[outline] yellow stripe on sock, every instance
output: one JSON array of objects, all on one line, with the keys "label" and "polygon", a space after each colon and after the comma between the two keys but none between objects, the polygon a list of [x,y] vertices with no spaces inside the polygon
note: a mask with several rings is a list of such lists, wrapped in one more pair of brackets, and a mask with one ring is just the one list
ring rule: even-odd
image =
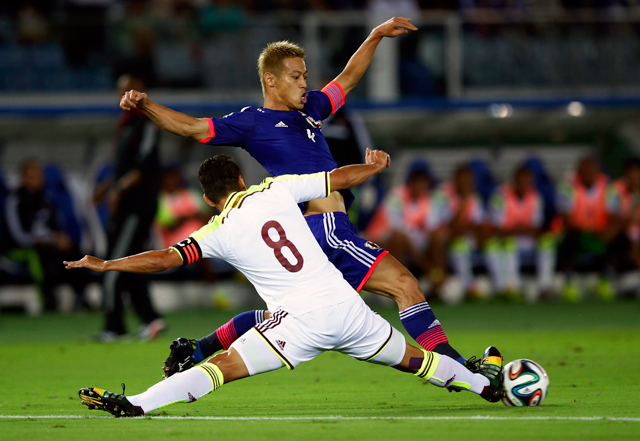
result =
[{"label": "yellow stripe on sock", "polygon": [[466,390],[470,390],[471,386],[469,383],[463,382],[455,381],[449,384],[450,387],[454,387]]},{"label": "yellow stripe on sock", "polygon": [[418,371],[414,375],[427,380],[431,379],[435,373],[440,361],[440,357],[438,353],[423,350],[424,354],[424,357],[422,365]]},{"label": "yellow stripe on sock", "polygon": [[196,367],[196,369],[199,369],[205,373],[210,378],[212,385],[212,391],[216,390],[224,384],[224,377],[220,369],[217,365],[210,363],[204,363],[201,365]]}]

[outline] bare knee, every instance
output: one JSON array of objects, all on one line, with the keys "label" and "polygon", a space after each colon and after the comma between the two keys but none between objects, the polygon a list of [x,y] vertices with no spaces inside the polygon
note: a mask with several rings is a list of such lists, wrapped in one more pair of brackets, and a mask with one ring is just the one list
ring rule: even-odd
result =
[{"label": "bare knee", "polygon": [[229,350],[216,355],[207,360],[207,362],[215,365],[219,368],[223,375],[224,383],[228,383],[232,381],[247,377],[249,373],[244,362],[238,353],[238,352],[231,348]]}]

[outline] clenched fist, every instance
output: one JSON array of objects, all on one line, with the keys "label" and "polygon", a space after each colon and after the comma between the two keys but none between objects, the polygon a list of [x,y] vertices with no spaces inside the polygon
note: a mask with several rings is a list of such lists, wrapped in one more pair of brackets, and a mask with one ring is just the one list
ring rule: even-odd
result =
[{"label": "clenched fist", "polygon": [[144,102],[147,97],[147,93],[137,91],[132,89],[126,92],[122,97],[120,103],[120,107],[124,110],[130,110],[139,108],[143,106]]}]

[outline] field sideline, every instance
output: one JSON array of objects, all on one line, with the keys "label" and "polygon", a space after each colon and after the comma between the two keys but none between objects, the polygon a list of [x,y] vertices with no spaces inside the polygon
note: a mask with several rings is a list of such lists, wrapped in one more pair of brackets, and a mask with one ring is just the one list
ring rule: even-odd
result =
[{"label": "field sideline", "polygon": [[[365,364],[336,353],[327,353],[291,372],[283,370],[230,384],[193,404],[179,404],[139,419],[114,419],[81,406],[76,392],[80,387],[95,386],[120,392],[120,383],[125,381],[127,394],[136,394],[161,378],[161,366],[171,339],[176,336],[200,337],[232,317],[233,312],[203,311],[176,314],[167,318],[172,328],[161,341],[142,344],[134,340],[110,345],[93,343],[90,336],[98,332],[102,318],[99,314],[29,318],[19,315],[0,315],[0,351],[5,373],[0,379],[0,431],[5,439],[85,439],[89,437],[140,439],[193,439],[203,435],[227,440],[282,439],[326,440],[331,439],[396,439],[418,437],[431,440],[471,438],[476,439],[517,438],[521,440],[594,440],[599,439],[636,440],[640,431],[640,372],[640,306],[633,301],[612,304],[464,305],[457,307],[433,306],[453,344],[465,355],[479,355],[489,343],[499,347],[507,360],[529,357],[544,365],[551,379],[550,395],[541,407],[526,409],[492,405],[469,393],[452,394],[423,383],[414,377],[379,366]],[[383,310],[379,311],[398,328],[397,310]]]}]

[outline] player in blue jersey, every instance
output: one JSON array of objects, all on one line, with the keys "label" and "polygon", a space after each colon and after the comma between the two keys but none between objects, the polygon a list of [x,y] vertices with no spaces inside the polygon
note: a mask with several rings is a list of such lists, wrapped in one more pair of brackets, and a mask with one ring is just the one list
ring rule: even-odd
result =
[{"label": "player in blue jersey", "polygon": [[[333,170],[337,167],[321,131],[322,121],[341,107],[347,94],[354,88],[368,68],[377,46],[384,37],[392,38],[418,29],[406,18],[392,18],[374,29],[348,62],[342,73],[321,90],[307,91],[305,56],[304,49],[285,40],[269,44],[259,56],[258,67],[265,102],[261,108],[246,107],[240,111],[221,118],[195,118],[164,107],[150,100],[145,93],[132,89],[122,97],[120,105],[125,110],[140,109],[160,127],[174,134],[190,138],[209,145],[237,146],[245,149],[274,176],[285,174],[302,174]],[[358,291],[363,289],[394,299],[399,307],[401,320],[408,333],[425,349],[443,354],[464,363],[465,359],[452,347],[419,287],[418,282],[411,273],[385,250],[373,243],[359,238],[346,213],[354,195],[348,191],[332,192],[329,197],[308,202],[303,206],[306,220],[316,239],[333,264],[341,271],[345,279]],[[266,316],[254,312],[249,312],[237,317],[224,327],[204,339],[188,341],[183,338],[173,343],[168,365],[173,363],[180,342],[187,347],[190,359],[174,363],[179,371],[205,359],[216,351],[225,347]],[[164,369],[169,376],[175,369]]]}]

